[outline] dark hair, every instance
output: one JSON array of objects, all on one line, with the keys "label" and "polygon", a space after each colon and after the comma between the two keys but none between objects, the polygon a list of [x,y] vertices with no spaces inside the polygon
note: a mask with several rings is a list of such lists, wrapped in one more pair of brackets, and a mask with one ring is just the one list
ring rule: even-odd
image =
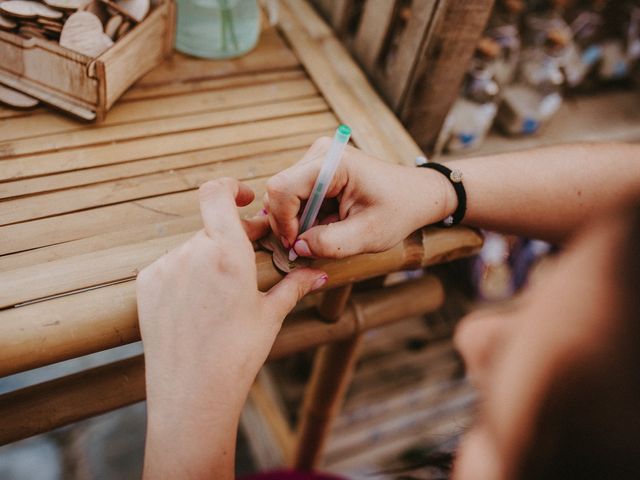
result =
[{"label": "dark hair", "polygon": [[617,309],[611,313],[611,325],[607,332],[611,337],[602,341],[591,353],[569,362],[556,372],[540,409],[536,414],[535,428],[529,434],[527,446],[521,454],[514,477],[519,480],[567,480],[640,479],[640,213],[640,202],[636,202],[632,207],[624,210],[624,238],[616,253],[613,284],[617,297]]}]

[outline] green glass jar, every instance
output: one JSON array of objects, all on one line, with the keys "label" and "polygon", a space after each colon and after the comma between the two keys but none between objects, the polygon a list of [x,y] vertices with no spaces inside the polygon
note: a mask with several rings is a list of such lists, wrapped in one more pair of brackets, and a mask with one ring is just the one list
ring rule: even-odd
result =
[{"label": "green glass jar", "polygon": [[215,59],[236,57],[248,52],[255,46],[258,40],[260,31],[260,11],[256,0],[177,0],[177,25],[175,46],[178,51],[198,57]]}]

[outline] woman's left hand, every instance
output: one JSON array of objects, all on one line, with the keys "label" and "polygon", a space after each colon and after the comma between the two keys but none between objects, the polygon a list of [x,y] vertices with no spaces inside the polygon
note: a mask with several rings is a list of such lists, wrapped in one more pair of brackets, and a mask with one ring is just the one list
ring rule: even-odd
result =
[{"label": "woman's left hand", "polygon": [[240,220],[236,207],[250,204],[255,195],[249,188],[233,179],[225,178],[206,183],[200,189],[201,213],[205,229],[140,272],[137,279],[138,314],[145,355],[148,417],[145,478],[203,477],[232,479],[236,429],[241,409],[253,380],[266,359],[285,316],[306,293],[323,285],[327,278],[323,272],[310,269],[297,269],[266,293],[258,292],[255,256],[251,241],[265,234],[268,228],[267,216],[260,216],[250,220]]}]

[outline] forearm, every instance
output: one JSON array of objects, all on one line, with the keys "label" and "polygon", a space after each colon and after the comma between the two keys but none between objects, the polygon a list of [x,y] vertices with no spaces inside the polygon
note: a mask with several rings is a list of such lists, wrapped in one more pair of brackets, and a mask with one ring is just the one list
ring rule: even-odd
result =
[{"label": "forearm", "polygon": [[187,407],[181,408],[179,412],[161,414],[151,411],[148,415],[147,433],[144,464],[144,479],[174,479],[174,478],[231,480],[235,477],[234,473],[236,440],[239,417],[239,409],[234,405],[213,407],[204,415]]},{"label": "forearm", "polygon": [[459,168],[463,173],[463,180],[467,194],[467,212],[463,223],[496,231],[524,235],[556,242],[562,242],[597,213],[621,201],[634,192],[640,192],[640,145],[622,144],[583,144],[551,147],[505,154],[446,162],[450,168]]}]

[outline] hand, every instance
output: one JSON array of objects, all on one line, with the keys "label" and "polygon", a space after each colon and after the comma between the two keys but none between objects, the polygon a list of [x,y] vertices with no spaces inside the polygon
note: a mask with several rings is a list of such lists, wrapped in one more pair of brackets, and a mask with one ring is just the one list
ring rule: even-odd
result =
[{"label": "hand", "polygon": [[205,229],[139,273],[137,281],[138,313],[145,354],[148,415],[148,434],[144,473],[152,478],[200,477],[225,478],[227,474],[233,475],[233,456],[236,429],[241,409],[255,376],[266,359],[285,316],[303,295],[323,284],[328,279],[322,271],[298,268],[267,293],[258,292],[255,256],[251,242],[269,230],[266,215],[242,222],[235,207],[249,204],[255,196],[249,188],[232,179],[220,179],[204,184],[200,189],[201,212]]},{"label": "hand", "polygon": [[298,236],[299,223],[298,219],[302,202],[308,199],[326,153],[331,143],[330,138],[321,138],[315,142],[300,162],[272,177],[267,184],[267,192],[264,200],[272,230],[281,240],[285,248],[293,247],[298,255],[331,258],[340,258],[360,253],[371,253],[387,250],[405,238],[413,231],[423,226],[443,219],[455,210],[457,203],[455,193],[449,182],[440,174],[428,169],[413,168],[386,163],[349,146],[345,150],[342,159],[327,193],[327,198],[334,198],[340,201],[336,211],[327,215],[315,226]]}]

